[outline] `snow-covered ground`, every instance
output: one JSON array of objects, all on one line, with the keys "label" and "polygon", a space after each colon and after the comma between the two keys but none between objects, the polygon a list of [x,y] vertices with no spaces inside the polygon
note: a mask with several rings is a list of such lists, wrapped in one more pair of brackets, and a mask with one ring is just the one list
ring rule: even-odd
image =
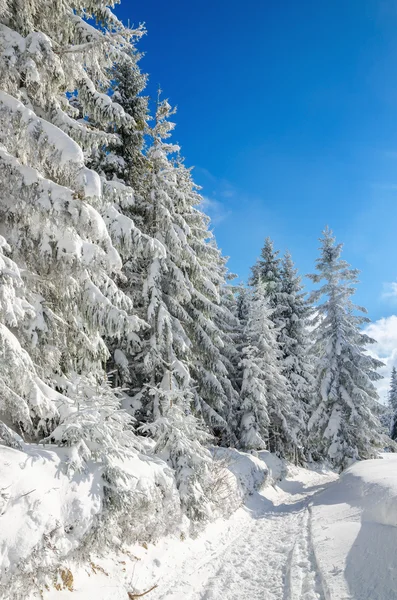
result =
[{"label": "snow-covered ground", "polygon": [[[96,600],[127,599],[126,590],[141,592],[157,585],[146,597],[151,600],[314,600],[322,597],[321,580],[317,571],[311,540],[309,504],[313,497],[337,477],[331,472],[318,472],[290,467],[288,476],[280,482],[266,486],[260,491],[254,491],[245,504],[227,520],[220,519],[207,527],[205,531],[195,539],[164,538],[157,544],[146,547],[137,545],[131,551],[134,557],[94,559],[103,571],[94,575],[86,568],[74,569],[74,597],[83,600],[92,598]],[[70,598],[70,591],[52,591],[43,595],[48,600],[58,600]],[[235,464],[234,469],[247,482],[251,474],[247,472],[247,460],[239,466]],[[281,474],[279,461],[273,459],[272,470],[276,476]],[[260,453],[258,459],[262,456],[269,462],[270,455]]]},{"label": "snow-covered ground", "polygon": [[337,482],[330,486],[326,491],[315,498],[311,509],[313,542],[319,571],[322,576],[325,598],[335,600],[397,600],[397,566],[396,562],[397,540],[397,454],[383,454],[383,460],[371,460],[357,463],[345,472]]},{"label": "snow-covered ground", "polygon": [[[230,467],[239,482],[251,492],[241,507],[228,519],[218,519],[193,539],[183,534],[163,537],[155,544],[138,543],[119,552],[101,556],[91,554],[87,561],[65,560],[52,585],[44,586],[39,593],[44,600],[126,600],[155,586],[145,597],[151,600],[397,600],[397,568],[395,564],[395,553],[397,546],[397,455],[384,455],[382,460],[365,461],[352,466],[339,478],[332,472],[289,467],[287,475],[283,470],[283,464],[266,452],[253,457],[229,450],[233,456]],[[4,560],[12,561],[12,553],[22,553],[34,543],[34,533],[26,530],[36,522],[38,529],[47,521],[34,509],[41,506],[34,492],[24,495],[28,490],[36,490],[34,478],[21,476],[11,502],[4,491],[0,533],[0,546]],[[80,525],[86,521],[83,509],[89,507],[91,518],[99,507],[78,497],[87,495],[87,489],[99,483],[89,479],[71,489],[59,474],[57,486],[49,480],[48,487],[58,500],[43,500],[47,520],[51,521],[53,510],[62,510],[55,515],[59,522],[67,521],[67,510],[81,506]],[[15,451],[2,449],[10,471],[1,470],[10,478],[15,467]],[[12,535],[24,506],[29,518],[22,526],[19,536]],[[45,468],[45,475],[51,478],[50,468],[57,469],[57,462]],[[44,464],[41,456],[35,467],[37,476]],[[31,598],[41,597],[32,593]]]}]

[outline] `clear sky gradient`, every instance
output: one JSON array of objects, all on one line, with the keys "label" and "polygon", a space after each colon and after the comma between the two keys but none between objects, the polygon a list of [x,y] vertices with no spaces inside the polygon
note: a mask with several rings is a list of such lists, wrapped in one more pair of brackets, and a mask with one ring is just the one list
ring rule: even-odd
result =
[{"label": "clear sky gradient", "polygon": [[146,54],[140,65],[150,76],[149,93],[154,95],[159,83],[172,104],[177,106],[175,140],[181,144],[187,164],[195,166],[194,177],[201,184],[218,242],[224,253],[230,257],[229,268],[245,280],[266,236],[271,236],[280,250],[289,249],[301,273],[311,272],[317,255],[318,238],[326,223],[333,228],[339,240],[345,243],[345,258],[362,272],[357,301],[367,307],[372,320],[397,312],[396,288],[391,285],[397,278],[397,4],[394,0],[286,0],[274,3],[269,0],[192,0],[188,1],[124,0],[117,11],[124,21],[145,22],[148,32],[139,46]]}]

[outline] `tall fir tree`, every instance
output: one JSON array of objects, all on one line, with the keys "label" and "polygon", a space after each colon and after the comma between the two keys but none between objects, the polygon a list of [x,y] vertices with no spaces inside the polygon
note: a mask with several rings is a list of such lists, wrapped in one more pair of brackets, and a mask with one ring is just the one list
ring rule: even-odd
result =
[{"label": "tall fir tree", "polygon": [[278,338],[282,354],[281,364],[282,372],[287,379],[289,392],[293,398],[294,411],[300,424],[299,436],[303,447],[306,443],[307,433],[306,426],[309,414],[314,382],[313,371],[309,355],[310,342],[308,328],[310,315],[312,311],[310,305],[306,299],[301,281],[292,261],[291,255],[287,252],[283,258],[280,271],[281,277],[280,299],[281,309],[279,315],[281,326]]},{"label": "tall fir tree", "polygon": [[247,449],[259,449],[265,447],[282,457],[296,460],[299,444],[298,436],[299,424],[293,405],[293,400],[288,389],[288,383],[281,371],[281,354],[276,337],[276,330],[270,318],[272,312],[262,283],[258,282],[247,301],[248,308],[247,321],[244,331],[245,345],[242,352],[242,375],[239,438],[241,446]]},{"label": "tall fir tree", "polygon": [[376,456],[377,448],[382,445],[381,425],[375,414],[375,403],[378,396],[373,382],[380,377],[376,371],[383,364],[367,353],[366,347],[374,341],[361,331],[360,326],[369,321],[367,317],[356,313],[366,313],[364,309],[353,304],[351,297],[354,293],[357,280],[358,270],[352,268],[341,258],[342,244],[336,244],[332,231],[326,228],[321,239],[320,256],[316,262],[317,273],[309,276],[314,283],[326,282],[311,294],[311,301],[318,303],[323,299],[316,307],[317,315],[313,323],[315,327],[313,333],[313,358],[316,364],[315,407],[309,422],[310,441],[312,445],[313,457],[326,459],[339,468],[344,468],[352,461]]},{"label": "tall fir tree", "polygon": [[278,373],[276,347],[273,326],[269,318],[270,311],[267,300],[260,292],[252,292],[252,297],[248,300],[246,291],[244,294],[244,312],[246,319],[244,330],[244,345],[241,351],[242,358],[240,365],[242,376],[240,398],[238,433],[240,446],[246,450],[256,449],[255,450],[263,449],[268,446],[269,432],[268,397],[268,377]]},{"label": "tall fir tree", "polygon": [[392,371],[388,398],[391,415],[390,436],[393,440],[397,440],[397,370],[395,366],[393,366]]},{"label": "tall fir tree", "polygon": [[136,262],[137,273],[144,279],[143,294],[136,301],[141,310],[140,314],[151,326],[141,348],[133,359],[135,375],[135,394],[133,404],[138,406],[137,417],[149,423],[155,416],[154,396],[144,391],[161,381],[165,363],[178,371],[174,378],[183,378],[183,385],[193,396],[196,414],[203,417],[212,431],[223,440],[231,439],[232,428],[227,424],[232,412],[231,406],[237,402],[237,393],[230,380],[230,351],[231,337],[226,330],[233,326],[234,318],[222,296],[224,292],[226,275],[225,261],[216,246],[209,230],[209,219],[199,209],[202,200],[187,168],[179,157],[179,147],[167,141],[174,126],[170,121],[173,111],[167,101],[159,101],[152,134],[153,142],[147,150],[148,171],[143,182],[143,192],[138,195],[134,208],[140,220],[144,234],[165,250],[163,258],[148,253]]},{"label": "tall fir tree", "polygon": [[262,291],[268,302],[271,312],[269,316],[275,327],[275,335],[280,353],[279,368],[282,375],[286,377],[288,389],[288,411],[294,422],[294,436],[298,436],[300,440],[295,446],[294,460],[300,461],[304,460],[303,442],[306,430],[306,410],[302,402],[303,388],[306,388],[306,402],[308,402],[308,389],[307,384],[310,378],[307,361],[303,359],[305,353],[304,344],[304,326],[302,322],[302,329],[294,322],[296,317],[295,311],[303,315],[303,300],[299,293],[301,289],[299,280],[293,266],[291,258],[287,255],[283,261],[279,258],[279,252],[274,249],[273,241],[268,237],[265,241],[260,257],[252,269],[251,283],[255,285],[260,283]]},{"label": "tall fir tree", "polygon": [[252,274],[250,280],[250,284],[255,286],[261,281],[263,292],[269,300],[269,305],[273,312],[271,318],[275,325],[279,327],[279,313],[281,309],[280,303],[281,299],[281,289],[282,285],[281,278],[281,261],[279,257],[279,252],[274,249],[274,244],[270,237],[267,237],[261,252],[261,256],[252,268]]},{"label": "tall fir tree", "polygon": [[[134,346],[145,323],[136,315],[131,299],[118,287],[123,265],[121,254],[142,238],[139,229],[120,210],[121,205],[131,203],[132,189],[108,180],[86,166],[87,159],[96,149],[121,144],[117,126],[136,130],[137,124],[108,93],[114,62],[133,64],[134,45],[143,31],[126,29],[103,1],[58,2],[56,8],[48,2],[9,2],[0,22],[0,174],[3,190],[0,207],[3,260],[16,274],[13,284],[8,280],[8,302],[14,293],[16,315],[12,318],[8,307],[2,310],[1,343],[10,363],[20,364],[19,375],[11,379],[6,371],[0,375],[5,387],[1,410],[6,425],[32,441],[45,438],[76,447],[81,460],[96,456],[108,464],[112,453],[124,453],[138,445],[128,415],[120,410],[120,396],[108,386],[105,365],[109,356],[107,340],[122,340],[126,347]],[[90,20],[96,20],[100,26],[93,27]]]}]

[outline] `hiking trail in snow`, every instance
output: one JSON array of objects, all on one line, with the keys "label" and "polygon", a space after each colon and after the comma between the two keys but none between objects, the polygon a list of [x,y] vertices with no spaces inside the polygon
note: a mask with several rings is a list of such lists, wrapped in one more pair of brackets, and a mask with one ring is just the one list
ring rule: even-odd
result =
[{"label": "hiking trail in snow", "polygon": [[267,485],[260,492],[256,492],[228,519],[219,519],[211,524],[195,538],[180,539],[174,536],[162,538],[155,544],[133,546],[130,558],[111,555],[95,558],[95,575],[83,566],[70,565],[74,578],[74,590],[72,596],[69,590],[50,590],[44,594],[45,600],[127,600],[127,590],[134,590],[136,594],[158,586],[144,597],[148,600],[329,600],[330,596],[323,591],[321,574],[314,555],[311,531],[311,504],[315,496],[338,477],[333,473],[312,471],[290,466],[288,476],[275,486]]},{"label": "hiking trail in snow", "polygon": [[156,591],[150,596],[152,600],[326,600],[316,562],[311,540],[310,504],[313,495],[321,491],[335,477],[319,473],[306,472],[307,481],[287,480],[281,483],[280,487],[266,488],[262,492],[253,495],[244,510],[248,518],[236,518],[227,531],[221,533],[214,539],[207,540],[200,553],[188,553],[179,565],[175,565],[170,577],[161,577]]}]

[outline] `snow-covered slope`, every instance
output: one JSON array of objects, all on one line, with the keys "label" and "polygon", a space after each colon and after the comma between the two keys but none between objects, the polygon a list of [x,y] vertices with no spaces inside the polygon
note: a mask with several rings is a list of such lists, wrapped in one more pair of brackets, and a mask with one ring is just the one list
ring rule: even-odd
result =
[{"label": "snow-covered slope", "polygon": [[[282,463],[265,451],[252,460],[250,456],[232,451],[232,466],[240,481],[245,481],[252,491],[243,504],[229,519],[219,519],[210,525],[194,539],[174,536],[163,537],[156,545],[135,544],[123,555],[93,556],[89,565],[67,564],[73,575],[73,597],[67,589],[44,591],[44,600],[59,600],[75,598],[79,600],[128,600],[127,591],[139,594],[156,586],[146,597],[150,600],[299,600],[317,600],[318,577],[310,542],[309,499],[336,477],[333,473],[313,471],[291,467],[289,475],[280,482],[277,478],[283,470]],[[259,474],[261,470],[268,470],[265,486],[258,490]]]},{"label": "snow-covered slope", "polygon": [[[164,462],[154,457],[138,454],[120,465],[129,478],[131,503],[128,514],[122,513],[117,519],[107,505],[103,467],[93,462],[88,464],[82,473],[70,469],[72,449],[23,443],[21,450],[0,446],[0,598],[10,600],[47,597],[62,597],[63,592],[73,591],[82,598],[88,598],[95,594],[98,599],[125,598],[128,590],[136,589],[142,577],[145,585],[157,580],[158,549],[163,548],[169,559],[160,558],[169,574],[193,541],[188,536],[198,528],[182,515],[180,501],[173,472]],[[218,518],[217,524],[210,527],[209,537],[229,526],[224,519],[232,514],[247,498],[266,484],[271,484],[282,476],[283,463],[265,451],[254,456],[231,449],[213,449],[217,480],[217,489],[211,491],[218,499],[213,505],[213,519]]]},{"label": "snow-covered slope", "polygon": [[[65,470],[66,449],[46,448],[30,445],[21,451],[0,446],[0,555],[1,577],[0,598],[10,600],[59,600],[66,599],[125,600],[156,586],[146,597],[151,600],[397,600],[397,571],[394,559],[397,542],[397,455],[387,454],[381,459],[356,463],[340,477],[331,472],[289,467],[267,452],[250,455],[231,449],[213,450],[222,471],[228,472],[221,489],[229,495],[218,510],[228,515],[237,500],[241,506],[228,518],[219,518],[191,538],[188,526],[177,513],[158,514],[155,502],[137,525],[137,542],[129,544],[122,540],[119,547],[101,548],[88,542],[104,511],[103,482],[100,469],[92,468],[84,474],[69,476]],[[169,499],[177,493],[171,472],[162,461],[143,460],[129,466],[137,476],[137,493],[142,489],[148,497],[160,486]],[[157,528],[158,536],[152,536],[154,543],[145,541],[145,527]],[[180,522],[167,536],[164,523]]]},{"label": "snow-covered slope", "polygon": [[[105,499],[106,490],[102,466],[95,463],[87,463],[85,471],[79,472],[68,469],[74,449],[52,446],[44,447],[32,444],[23,444],[23,451],[0,445],[0,598],[15,600],[40,597],[45,587],[73,588],[73,572],[69,565],[74,562],[89,562],[90,553],[100,546],[105,551],[111,547],[121,546],[124,542],[114,536],[123,524],[116,516],[116,511],[110,511]],[[123,463],[123,471],[132,473],[129,482],[132,500],[129,515],[120,515],[124,522],[124,535],[127,539],[132,529],[134,538],[144,540],[155,539],[182,526],[181,519],[180,502],[172,472],[162,460],[152,460],[146,456],[136,455]]]},{"label": "snow-covered slope", "polygon": [[395,600],[397,596],[397,569],[395,561],[397,545],[397,454],[383,454],[383,460],[370,460],[357,463],[351,467],[323,493],[314,499],[312,510],[312,534],[316,558],[322,578],[327,599],[338,600],[346,599],[359,600]]}]

